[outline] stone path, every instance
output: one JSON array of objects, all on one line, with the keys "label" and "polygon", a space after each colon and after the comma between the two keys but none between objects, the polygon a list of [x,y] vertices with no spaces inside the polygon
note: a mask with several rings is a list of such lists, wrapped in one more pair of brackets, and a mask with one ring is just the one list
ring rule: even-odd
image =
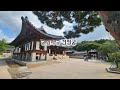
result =
[{"label": "stone path", "polygon": [[76,59],[70,58],[67,60],[63,60],[62,63],[57,64],[53,64],[39,67],[30,69],[31,72],[32,70],[32,74],[28,77],[31,79],[120,79],[120,74],[110,73],[109,73],[104,69],[110,67],[110,63],[103,62],[96,60],[89,60],[88,62],[83,60],[84,59]]},{"label": "stone path", "polygon": [[9,73],[7,69],[9,68],[9,67],[4,60],[0,60],[0,79],[11,79],[11,75]]}]

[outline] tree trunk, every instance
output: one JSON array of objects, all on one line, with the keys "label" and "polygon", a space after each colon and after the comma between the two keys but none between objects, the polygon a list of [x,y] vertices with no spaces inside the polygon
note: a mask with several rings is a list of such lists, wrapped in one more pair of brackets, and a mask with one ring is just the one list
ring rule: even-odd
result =
[{"label": "tree trunk", "polygon": [[110,32],[110,33],[115,39],[120,46],[120,11],[98,11],[98,13],[100,16],[101,20],[103,23],[103,24],[108,32]]}]

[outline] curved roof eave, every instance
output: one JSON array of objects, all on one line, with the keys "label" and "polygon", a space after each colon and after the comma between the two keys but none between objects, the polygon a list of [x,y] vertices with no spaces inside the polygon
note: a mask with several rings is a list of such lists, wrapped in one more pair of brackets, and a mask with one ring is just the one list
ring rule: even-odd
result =
[{"label": "curved roof eave", "polygon": [[[22,21],[26,24],[28,23],[30,25],[36,30],[42,34],[53,39],[65,39],[65,37],[59,36],[54,35],[50,34],[44,32],[38,28],[37,28],[29,21],[27,17],[23,18],[25,17],[21,17]],[[10,43],[8,44],[11,45],[16,45],[17,42],[15,41],[18,40],[19,42],[19,36],[20,38],[22,33],[20,31],[20,34]],[[22,26],[23,28],[23,25]]]}]

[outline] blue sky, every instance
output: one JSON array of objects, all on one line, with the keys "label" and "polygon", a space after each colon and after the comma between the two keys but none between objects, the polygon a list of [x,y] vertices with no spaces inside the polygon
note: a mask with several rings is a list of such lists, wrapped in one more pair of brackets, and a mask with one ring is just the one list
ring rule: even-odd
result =
[{"label": "blue sky", "polygon": [[[35,15],[32,15],[34,14],[30,11],[0,11],[0,41],[3,37],[4,38],[8,41],[6,42],[10,42],[15,39],[20,32],[21,30],[22,21],[21,20],[21,16],[28,16],[28,18],[33,24],[34,25],[38,28],[42,26],[43,26],[46,31],[51,34],[58,35],[64,36],[63,35],[63,31],[68,30],[70,30],[72,28],[72,24],[68,23],[69,22],[64,22],[64,26],[65,25],[61,30],[58,29],[56,30],[45,25],[40,22]],[[105,39],[109,39],[109,35],[112,40],[114,38],[106,31],[105,30],[104,26],[102,25],[100,26],[96,28],[95,27],[95,31],[90,33],[86,35],[85,34],[81,34],[81,37],[75,39],[79,42],[85,40],[92,41],[90,40],[94,41],[93,40]]]}]

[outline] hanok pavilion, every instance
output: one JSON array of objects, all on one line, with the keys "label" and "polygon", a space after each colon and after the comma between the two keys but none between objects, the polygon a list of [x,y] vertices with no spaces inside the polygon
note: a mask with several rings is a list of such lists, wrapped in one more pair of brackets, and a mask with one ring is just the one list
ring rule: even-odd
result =
[{"label": "hanok pavilion", "polygon": [[23,15],[21,18],[22,20],[22,26],[20,34],[14,39],[16,40],[14,40],[9,44],[15,46],[15,49],[13,53],[13,59],[21,60],[26,61],[31,61],[44,60],[48,60],[48,57],[50,60],[51,56],[53,59],[53,55],[57,56],[58,55],[64,55],[65,53],[66,48],[61,46],[46,46],[48,45],[42,46],[41,44],[41,40],[60,40],[65,38],[61,36],[58,36],[49,34],[42,28],[37,28],[29,21],[27,15],[24,19]]}]

